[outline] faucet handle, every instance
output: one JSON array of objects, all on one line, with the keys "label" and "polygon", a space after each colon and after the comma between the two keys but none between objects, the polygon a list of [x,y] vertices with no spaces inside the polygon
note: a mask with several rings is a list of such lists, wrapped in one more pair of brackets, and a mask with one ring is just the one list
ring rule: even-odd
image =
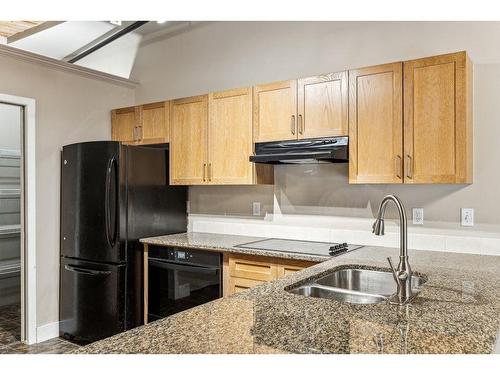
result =
[{"label": "faucet handle", "polygon": [[398,275],[396,270],[392,262],[392,261],[391,257],[387,257],[388,262],[390,266],[393,276],[396,282],[398,282]]}]

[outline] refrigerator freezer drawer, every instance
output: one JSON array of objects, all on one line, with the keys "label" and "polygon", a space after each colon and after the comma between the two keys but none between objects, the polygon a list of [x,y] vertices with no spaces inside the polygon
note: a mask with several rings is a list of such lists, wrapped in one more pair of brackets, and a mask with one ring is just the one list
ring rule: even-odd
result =
[{"label": "refrigerator freezer drawer", "polygon": [[126,265],[110,265],[65,258],[61,258],[60,275],[61,279],[60,302],[60,336],[82,343],[89,343],[116,334],[125,330],[125,289]]}]

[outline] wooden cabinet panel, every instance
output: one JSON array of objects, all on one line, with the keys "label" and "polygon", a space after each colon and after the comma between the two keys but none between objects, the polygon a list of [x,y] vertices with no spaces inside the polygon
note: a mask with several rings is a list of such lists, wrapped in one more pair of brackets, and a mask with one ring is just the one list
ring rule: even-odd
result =
[{"label": "wooden cabinet panel", "polygon": [[314,138],[319,137],[342,136],[348,135],[348,76],[347,72],[340,72],[299,79],[297,84],[298,90],[298,138]]},{"label": "wooden cabinet panel", "polygon": [[170,109],[169,102],[160,102],[156,103],[148,104],[141,106],[142,126],[141,133],[142,143],[169,143],[169,127],[170,120],[169,115]]},{"label": "wooden cabinet panel", "polygon": [[402,150],[403,146],[402,133],[402,63],[393,63],[349,71],[349,179],[349,183],[403,183]]},{"label": "wooden cabinet panel", "polygon": [[112,130],[111,134],[112,140],[119,141],[128,142],[132,142],[136,141],[137,137],[137,125],[136,112],[134,107],[130,107],[128,108],[116,109],[111,112],[111,124]]},{"label": "wooden cabinet panel", "polygon": [[112,111],[112,139],[128,144],[134,144],[138,145],[145,144],[157,144],[169,142],[169,106],[168,102],[162,102],[158,103],[153,103],[139,106],[117,109]]},{"label": "wooden cabinet panel", "polygon": [[289,260],[262,256],[240,255],[224,254],[223,269],[223,295],[228,296],[260,284],[264,282],[275,280],[280,277],[286,276],[315,264],[315,262]]},{"label": "wooden cabinet panel", "polygon": [[277,267],[267,259],[261,257],[245,256],[240,256],[236,257],[229,257],[229,270],[230,276],[240,278],[264,281],[274,280],[277,276]]},{"label": "wooden cabinet panel", "polygon": [[297,138],[297,120],[296,112],[297,96],[296,91],[297,85],[295,80],[291,80],[255,86],[253,107],[254,111],[254,142],[262,142],[295,139]]},{"label": "wooden cabinet panel", "polygon": [[277,275],[278,277],[282,277],[287,276],[296,272],[302,270],[315,264],[314,262],[300,261],[283,261],[282,263],[278,264]]},{"label": "wooden cabinet panel", "polygon": [[252,135],[252,88],[246,88],[210,94],[209,98],[208,163],[208,181],[212,184],[253,184],[253,164],[248,160],[253,151]]},{"label": "wooden cabinet panel", "polygon": [[231,277],[229,281],[229,295],[232,295],[246,290],[250,288],[260,284],[264,282],[264,281],[240,278],[235,277]]},{"label": "wooden cabinet panel", "polygon": [[175,100],[172,102],[171,115],[170,167],[171,169],[170,178],[171,184],[184,184],[188,185],[201,184],[206,181],[207,167],[207,146],[208,112],[208,95]]},{"label": "wooden cabinet panel", "polygon": [[409,61],[404,63],[404,80],[405,85],[404,100],[405,122],[404,134],[405,144],[405,183],[472,183],[472,100],[471,96],[472,84],[471,64],[465,52],[432,57]]}]

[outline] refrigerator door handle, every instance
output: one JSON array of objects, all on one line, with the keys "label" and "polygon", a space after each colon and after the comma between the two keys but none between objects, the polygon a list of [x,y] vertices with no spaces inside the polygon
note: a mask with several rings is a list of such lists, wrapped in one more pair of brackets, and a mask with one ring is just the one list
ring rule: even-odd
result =
[{"label": "refrigerator door handle", "polygon": [[[116,244],[117,230],[118,225],[117,221],[118,209],[117,205],[118,197],[118,184],[116,180],[117,173],[117,163],[116,158],[114,155],[109,161],[107,166],[106,179],[105,214],[106,226],[105,224],[106,235],[109,243],[113,248]],[[115,190],[114,201],[115,202],[111,203],[115,205],[114,210],[115,215],[114,222],[114,228],[110,228],[111,224],[110,196],[111,192],[111,176],[113,169],[115,172]]]},{"label": "refrigerator door handle", "polygon": [[80,274],[97,275],[107,275],[111,274],[111,271],[106,271],[96,270],[85,268],[77,267],[69,265],[65,265],[65,269],[71,272],[82,273]]}]

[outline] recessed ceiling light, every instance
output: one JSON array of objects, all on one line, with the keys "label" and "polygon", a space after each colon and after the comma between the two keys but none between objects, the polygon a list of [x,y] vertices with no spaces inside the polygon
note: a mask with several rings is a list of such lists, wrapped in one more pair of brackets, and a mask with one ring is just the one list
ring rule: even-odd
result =
[{"label": "recessed ceiling light", "polygon": [[159,20],[155,22],[159,23],[157,24],[162,24],[168,21],[164,20]]}]

